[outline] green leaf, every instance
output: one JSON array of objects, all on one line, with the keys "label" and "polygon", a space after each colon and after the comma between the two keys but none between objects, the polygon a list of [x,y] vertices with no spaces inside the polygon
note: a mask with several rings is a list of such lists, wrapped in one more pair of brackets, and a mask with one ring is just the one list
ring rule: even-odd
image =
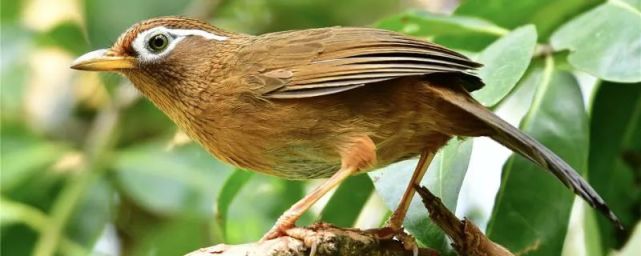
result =
[{"label": "green leaf", "polygon": [[[26,28],[18,24],[8,24],[3,21],[0,25],[0,45],[2,48],[2,58],[0,58],[0,117],[3,127],[8,123],[17,123],[22,122],[25,117],[24,113],[24,97],[27,86],[26,82],[30,74],[29,59],[25,56],[29,56],[35,49],[33,41],[33,34],[29,32]],[[3,1],[2,8],[4,14],[5,6]],[[21,2],[19,1],[9,1],[12,2]]]},{"label": "green leaf", "polygon": [[5,0],[1,0],[3,1],[0,1],[0,6],[2,6],[2,8],[0,8],[0,20],[4,23],[13,22],[17,22],[19,19],[21,15],[23,7],[26,2],[26,1]]},{"label": "green leaf", "polygon": [[[55,46],[60,47],[73,54],[80,55],[88,51],[89,50],[87,46],[85,38],[80,25],[75,22],[67,21],[56,25],[56,26],[46,33],[40,34],[38,40],[41,44],[46,45],[51,45]],[[44,47],[40,46],[42,48]]]},{"label": "green leaf", "polygon": [[630,238],[626,244],[619,253],[616,253],[613,255],[618,256],[634,256],[641,255],[641,242],[641,222],[637,222],[633,230],[633,232]]},{"label": "green leaf", "polygon": [[533,25],[529,25],[517,29],[501,38],[486,48],[479,56],[477,60],[484,65],[479,71],[479,75],[487,85],[482,89],[471,93],[478,101],[487,106],[494,106],[511,91],[523,75],[529,66],[536,43],[537,36]]},{"label": "green leaf", "polygon": [[231,172],[232,168],[220,163],[194,143],[179,147],[171,151],[165,149],[163,143],[158,142],[130,148],[117,153],[114,164],[118,180],[122,186],[123,192],[141,206],[154,213],[164,215],[170,215],[185,214],[199,216],[213,216],[213,211],[215,207],[217,194],[223,183]]},{"label": "green leaf", "polygon": [[13,201],[3,196],[0,199],[0,205],[2,209],[0,212],[0,226],[4,228],[6,226],[19,223],[23,223],[33,229],[37,231],[41,231],[48,221],[48,217],[40,210],[29,205],[24,204],[20,202]]},{"label": "green leaf", "polygon": [[[27,226],[33,231],[39,233],[44,231],[51,222],[50,218],[38,209],[30,205],[24,204],[22,202],[14,201],[4,197],[0,197],[0,223],[3,232],[2,241],[3,242],[2,251],[5,254],[9,252],[13,253],[20,252],[27,249],[31,252],[34,242],[29,236],[25,237],[20,231],[25,231],[19,227],[11,227],[15,224],[23,224]],[[67,238],[63,237],[60,246],[60,252],[64,255],[87,255],[89,252],[79,245]]]},{"label": "green leaf", "polygon": [[641,10],[641,0],[621,0],[627,3],[638,10]]},{"label": "green leaf", "polygon": [[[168,134],[176,134],[176,125],[161,111],[148,100],[139,100],[122,111],[120,125],[122,127],[127,127],[127,129],[121,129],[119,136],[118,147],[127,147],[139,144],[141,140],[145,140],[151,137],[162,137]],[[114,81],[119,81],[119,77],[112,76],[108,78],[115,78]],[[111,86],[107,85],[107,88],[116,88],[116,86]],[[133,86],[128,84],[124,86]]]},{"label": "green leaf", "polygon": [[366,174],[359,175],[350,177],[343,182],[334,193],[321,213],[321,220],[341,227],[352,227],[357,219],[366,202],[371,195],[374,188],[371,180]]},{"label": "green leaf", "polygon": [[[452,211],[456,210],[458,197],[462,183],[466,173],[472,148],[472,140],[464,140],[452,139],[435,157],[429,167],[426,175],[420,183],[425,186],[433,193],[442,199],[443,203]],[[397,207],[413,173],[418,160],[409,160],[390,165],[379,170],[369,173],[370,177],[374,182],[376,190],[383,199],[388,208],[393,210]],[[446,250],[447,246],[445,237],[441,230],[429,220],[428,213],[416,195],[413,200],[405,220],[404,225],[420,242],[431,248]]]},{"label": "green leaf", "polygon": [[[2,168],[0,183],[3,192],[17,188],[36,174],[45,172],[51,164],[68,151],[67,147],[59,143],[56,143],[37,137],[22,130],[7,131],[7,127],[3,127],[2,136],[2,157],[0,161]],[[19,129],[26,129],[22,127]]]},{"label": "green leaf", "polygon": [[[400,1],[387,1],[355,0],[345,1],[309,0],[303,1],[281,0],[237,0],[235,1],[222,1],[220,6],[215,10],[214,23],[220,26],[234,31],[255,34],[277,31],[308,28],[334,26],[338,25],[345,26],[362,26],[370,24],[378,18],[396,13],[406,6]],[[368,10],[366,11],[354,11],[356,10]]]},{"label": "green leaf", "polygon": [[551,42],[553,47],[558,50],[567,49],[571,51],[568,57],[569,63],[578,69],[587,72],[605,80],[620,82],[641,82],[641,7],[632,5],[620,0],[612,0],[574,19],[563,26],[552,35]]},{"label": "green leaf", "polygon": [[582,12],[600,3],[603,0],[565,0],[561,1],[555,0],[521,0],[517,1],[509,0],[466,0],[459,6],[455,12],[456,15],[460,15],[473,16],[485,19],[495,23],[500,26],[512,29],[530,23],[536,25],[537,30],[540,38],[545,39],[559,26],[577,14]]},{"label": "green leaf", "polygon": [[[241,243],[245,243],[257,240],[273,226],[277,219],[286,210],[305,195],[304,187],[304,183],[297,181],[289,181],[274,177],[256,174],[242,188],[240,192],[236,195],[233,202],[230,206],[226,226],[226,243],[232,244]],[[307,212],[297,224],[304,225],[310,223],[310,216]]]},{"label": "green leaf", "polygon": [[[488,236],[494,241],[506,247],[513,252],[522,252],[527,251],[529,255],[557,255],[562,249],[574,197],[571,191],[564,186],[553,175],[520,156],[512,155],[504,165],[501,184],[487,231]],[[521,129],[543,144],[566,161],[577,170],[584,171],[586,167],[589,142],[588,138],[587,116],[585,112],[580,89],[576,80],[570,73],[553,70],[552,58],[548,58],[541,82],[529,112],[521,123]]]},{"label": "green leaf", "polygon": [[457,16],[446,16],[433,14],[423,11],[412,10],[401,14],[388,17],[376,23],[376,27],[400,32],[414,36],[432,38],[434,42],[450,47],[459,49],[478,50],[483,48],[498,37],[507,34],[509,31],[493,24],[485,20],[473,17]]},{"label": "green leaf", "polygon": [[586,247],[587,256],[599,256],[604,254],[601,236],[600,234],[596,217],[598,213],[592,210],[590,206],[586,204],[583,204],[584,220],[584,239]]},{"label": "green leaf", "polygon": [[[94,182],[91,185],[80,200],[66,227],[65,233],[69,239],[86,248],[93,248],[97,240],[104,230],[109,222],[113,219],[115,206],[115,201],[113,195],[113,189],[103,174]],[[92,216],[88,219],[86,216]]]},{"label": "green leaf", "polygon": [[150,227],[138,238],[141,240],[134,244],[133,252],[129,255],[182,255],[206,246],[211,246],[210,242],[207,236],[206,228],[207,222],[196,218],[180,217],[166,221],[157,226]]},{"label": "green leaf", "polygon": [[449,35],[466,35],[478,33],[497,36],[501,36],[510,32],[485,20],[473,17],[455,16],[447,16],[429,13],[424,11],[412,10],[404,13],[385,18],[375,24],[376,27],[405,33],[410,35],[422,37],[433,37]]},{"label": "green leaf", "polygon": [[226,237],[226,226],[228,210],[232,202],[239,192],[249,180],[253,177],[254,173],[240,169],[236,169],[228,178],[221,189],[217,201],[216,218],[222,230],[224,236]]},{"label": "green leaf", "polygon": [[600,194],[627,228],[625,232],[620,231],[607,220],[601,216],[597,218],[604,250],[622,246],[632,227],[639,217],[639,210],[641,206],[641,187],[637,181],[641,168],[638,163],[641,158],[641,84],[621,84],[603,83],[597,90],[592,107],[591,131],[590,135],[591,143],[589,159],[589,181]]}]

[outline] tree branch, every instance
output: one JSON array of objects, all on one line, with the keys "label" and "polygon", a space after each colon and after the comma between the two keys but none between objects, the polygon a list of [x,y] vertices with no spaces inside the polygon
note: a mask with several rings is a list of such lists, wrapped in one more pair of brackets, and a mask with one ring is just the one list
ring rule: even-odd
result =
[{"label": "tree branch", "polygon": [[[392,238],[386,239],[380,239],[379,229],[373,230],[343,229],[324,223],[318,223],[307,227],[299,227],[291,229],[287,231],[287,236],[265,241],[238,245],[229,245],[221,244],[191,252],[188,256],[209,256],[213,255],[226,256],[238,255],[259,256],[288,256],[311,255],[319,256],[332,255],[339,255],[354,256],[361,255],[384,256],[412,256],[414,251],[406,249],[404,244],[400,241]],[[418,249],[418,256],[435,256],[440,255],[435,250],[423,248]]]},{"label": "tree branch", "polygon": [[427,188],[416,185],[415,187],[418,194],[420,195],[425,206],[428,210],[430,219],[442,229],[452,240],[452,245],[460,255],[481,256],[489,255],[504,256],[513,256],[513,254],[503,247],[493,242],[484,235],[476,225],[466,219],[460,220],[443,205],[440,199],[427,190]]},{"label": "tree branch", "polygon": [[[311,255],[316,256],[339,255],[402,256],[407,256],[415,254],[413,250],[416,246],[413,238],[408,235],[396,234],[387,228],[368,230],[338,228],[326,223],[318,223],[307,227],[299,227],[288,230],[286,236],[266,241],[236,245],[221,244],[197,250],[188,254],[188,256],[210,256],[214,255],[223,256],[288,256]],[[504,256],[514,256],[508,250],[490,240],[472,223],[465,219],[461,221],[442,204],[439,198],[430,193],[425,187],[416,186],[417,191],[422,198],[433,222],[437,224],[453,241],[452,245],[460,255],[481,256],[493,255]],[[428,248],[418,248],[418,256],[436,256],[440,254],[436,251]]]}]

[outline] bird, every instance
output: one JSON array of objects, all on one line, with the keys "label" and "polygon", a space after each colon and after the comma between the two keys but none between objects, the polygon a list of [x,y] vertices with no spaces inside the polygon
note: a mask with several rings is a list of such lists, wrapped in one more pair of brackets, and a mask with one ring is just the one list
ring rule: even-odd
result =
[{"label": "bird", "polygon": [[301,180],[327,178],[324,182],[284,212],[262,240],[283,236],[314,203],[350,176],[371,171],[399,161],[419,157],[418,163],[397,208],[386,223],[387,227],[399,232],[415,191],[414,186],[420,182],[435,154],[453,137],[489,137],[548,171],[590,205],[619,226],[620,222],[597,192],[567,163],[543,145],[500,118],[473,98],[470,93],[483,87],[484,83],[475,73],[482,65],[457,52],[436,44],[399,33],[375,28],[343,27],[329,27],[268,33],[256,36],[226,31],[201,20],[177,16],[168,16],[148,19],[135,24],[123,33],[110,48],[88,52],[77,58],[70,66],[75,70],[114,72],[124,75],[145,96],[192,138],[216,158],[237,167],[282,178]]}]

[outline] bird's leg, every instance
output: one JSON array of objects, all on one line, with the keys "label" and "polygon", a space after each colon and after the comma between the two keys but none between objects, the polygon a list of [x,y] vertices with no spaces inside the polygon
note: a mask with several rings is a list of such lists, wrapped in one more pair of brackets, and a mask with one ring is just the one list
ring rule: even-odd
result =
[{"label": "bird's leg", "polygon": [[341,159],[341,169],[322,184],[316,188],[310,193],[293,205],[280,216],[273,227],[264,235],[261,241],[275,238],[285,234],[285,231],[293,227],[295,223],[303,214],[307,210],[324,195],[343,181],[348,177],[356,173],[359,169],[363,169],[372,166],[376,160],[376,156],[375,145],[368,136],[362,136],[355,139],[339,148]]},{"label": "bird's leg", "polygon": [[341,168],[340,170],[310,193],[293,205],[280,216],[274,225],[263,237],[260,241],[276,238],[286,233],[285,231],[293,227],[295,223],[304,213],[307,210],[324,195],[339,184],[345,179],[355,172],[355,168]]},{"label": "bird's leg", "polygon": [[401,228],[404,220],[413,197],[415,193],[415,185],[419,184],[426,172],[426,171],[434,156],[434,152],[425,150],[421,153],[419,161],[398,206],[391,216],[387,222],[387,226],[393,230],[391,231],[398,232]]}]

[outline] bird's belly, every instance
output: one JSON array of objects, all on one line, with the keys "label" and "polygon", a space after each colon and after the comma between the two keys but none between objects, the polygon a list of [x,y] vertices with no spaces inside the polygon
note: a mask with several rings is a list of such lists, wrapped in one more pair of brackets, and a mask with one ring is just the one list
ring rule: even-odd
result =
[{"label": "bird's belly", "polygon": [[274,173],[274,175],[287,179],[297,180],[301,180],[321,178],[325,178],[329,177],[339,170],[340,164],[329,163],[307,159],[293,159],[290,161],[285,161],[275,166],[270,172]]},{"label": "bird's belly", "polygon": [[[376,144],[376,164],[370,168],[358,172],[365,172],[416,156],[425,150],[436,151],[446,143],[450,136],[444,134],[437,128],[443,125],[435,120],[447,120],[439,110],[438,101],[421,89],[423,85],[409,83],[390,86],[370,86],[327,97],[318,97],[295,100],[272,101],[265,103],[261,101],[243,105],[244,108],[223,109],[214,117],[209,119],[218,121],[215,125],[208,126],[207,131],[200,132],[203,144],[220,159],[239,167],[271,175],[289,179],[308,179],[329,177],[341,168],[341,152],[355,139],[367,136]],[[372,100],[355,100],[365,95]],[[228,112],[233,114],[219,115],[223,112]],[[225,127],[213,131],[214,127]],[[234,106],[242,105],[235,101]]]},{"label": "bird's belly", "polygon": [[[271,169],[263,171],[257,170],[258,171],[288,179],[304,179],[327,178],[331,176],[339,170],[341,166],[340,156],[336,153],[330,152],[318,152],[316,146],[311,144],[309,148],[303,147],[288,147],[288,149],[271,156],[275,161]],[[387,140],[377,140],[377,161],[374,166],[367,169],[359,170],[358,174],[375,170],[396,162],[416,157],[425,149],[425,147],[433,143],[427,140],[439,139],[438,144],[445,143],[449,137],[447,136],[430,135],[430,136],[403,138],[409,141],[399,141],[399,138],[387,138]]]},{"label": "bird's belly", "polygon": [[[264,173],[273,175],[287,179],[300,180],[322,178],[327,178],[331,176],[339,170],[341,166],[340,162],[330,162],[307,158],[299,157],[292,157],[290,158],[281,158],[282,161],[277,164],[270,170],[265,170]],[[376,164],[376,165],[364,170],[359,170],[358,173],[363,173],[375,170],[396,162],[412,158],[419,155],[420,151],[415,152],[406,152],[403,154],[388,155],[384,158],[378,158]]]}]

